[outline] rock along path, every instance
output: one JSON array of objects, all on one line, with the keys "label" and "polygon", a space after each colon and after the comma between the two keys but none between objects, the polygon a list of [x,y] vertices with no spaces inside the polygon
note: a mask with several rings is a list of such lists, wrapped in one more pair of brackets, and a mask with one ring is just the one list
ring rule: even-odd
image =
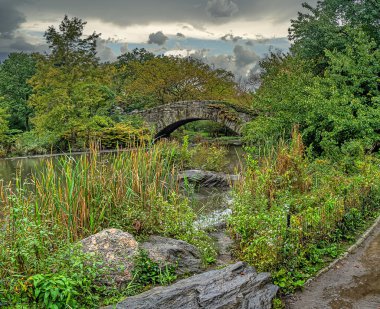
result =
[{"label": "rock along path", "polygon": [[301,292],[295,294],[292,298],[287,301],[287,308],[292,309],[323,309],[327,308],[336,309],[380,309],[380,221],[377,219],[377,224],[372,230],[369,235],[358,247],[337,263],[329,270],[321,275],[313,281]]}]

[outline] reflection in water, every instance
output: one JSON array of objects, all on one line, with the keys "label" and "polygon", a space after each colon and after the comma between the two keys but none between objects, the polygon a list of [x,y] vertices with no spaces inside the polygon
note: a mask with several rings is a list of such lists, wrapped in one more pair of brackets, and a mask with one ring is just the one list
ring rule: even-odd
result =
[{"label": "reflection in water", "polygon": [[42,165],[47,159],[46,157],[36,157],[34,158],[26,158],[10,159],[6,159],[0,160],[0,179],[7,183],[14,180],[17,174],[21,175],[22,179],[29,178],[32,173],[37,173],[39,169],[40,169]]},{"label": "reflection in water", "polygon": [[[28,178],[32,173],[37,174],[43,167],[46,161],[52,159],[54,165],[57,165],[58,161],[62,159],[65,155],[56,155],[54,156],[28,157],[29,158],[0,159],[0,179],[7,183],[15,178],[17,172],[21,175],[23,179]],[[236,173],[236,171],[240,170],[243,163],[242,155],[243,151],[241,147],[233,147],[229,147],[228,150],[227,159],[231,162],[227,168],[226,173]],[[74,154],[69,157],[77,157],[84,154]],[[109,156],[111,153],[103,153],[102,156]]]},{"label": "reflection in water", "polygon": [[[23,180],[30,178],[31,174],[39,175],[39,173],[46,165],[47,160],[52,160],[54,166],[59,166],[59,160],[64,159],[64,155],[60,156],[49,156],[7,159],[0,159],[0,182],[2,179],[5,183],[14,182],[16,175],[20,175]],[[223,211],[227,209],[228,200],[230,199],[228,190],[216,188],[198,188],[191,194],[193,206],[199,217],[209,214],[215,211]],[[227,173],[234,174],[239,172],[244,164],[243,151],[241,147],[234,146],[228,148],[227,158],[230,162],[225,172]],[[107,156],[113,155],[109,153],[103,153],[103,162],[106,162]],[[76,157],[85,155],[87,154],[75,154],[69,157]]]}]

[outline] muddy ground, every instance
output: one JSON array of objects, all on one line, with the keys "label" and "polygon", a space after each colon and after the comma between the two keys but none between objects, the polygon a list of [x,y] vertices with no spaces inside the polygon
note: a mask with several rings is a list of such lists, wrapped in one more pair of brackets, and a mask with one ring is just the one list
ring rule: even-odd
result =
[{"label": "muddy ground", "polygon": [[310,283],[310,285],[301,292],[295,294],[292,298],[288,299],[286,308],[293,309],[323,309],[327,308],[336,309],[380,309],[380,224],[379,222],[367,239],[354,251],[328,271]]}]

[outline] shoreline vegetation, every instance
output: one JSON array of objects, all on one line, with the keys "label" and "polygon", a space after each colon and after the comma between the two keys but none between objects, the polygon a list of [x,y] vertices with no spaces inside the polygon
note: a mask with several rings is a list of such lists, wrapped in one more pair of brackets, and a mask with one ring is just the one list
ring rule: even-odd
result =
[{"label": "shoreline vegetation", "polygon": [[[217,251],[208,233],[193,226],[198,214],[192,207],[192,187],[180,190],[176,176],[185,166],[224,172],[226,148],[205,143],[189,148],[188,134],[196,141],[208,137],[231,135],[226,129],[208,122],[189,123],[174,134],[180,142],[161,142],[151,145],[151,133],[139,119],[128,117],[127,112],[184,100],[220,100],[254,111],[257,116],[244,127],[243,136],[246,165],[232,191],[233,199],[226,232],[234,241],[232,252],[235,258],[254,266],[260,271],[270,271],[282,297],[299,289],[329,261],[337,257],[380,211],[380,25],[379,20],[380,2],[371,0],[350,1],[338,0],[322,0],[313,7],[303,3],[304,12],[291,22],[289,37],[292,43],[288,53],[275,51],[260,61],[260,72],[251,72],[247,88],[236,81],[230,72],[207,65],[199,59],[159,56],[142,49],[122,54],[115,63],[101,63],[96,55],[97,33],[83,37],[84,20],[65,16],[58,31],[52,26],[44,33],[51,50],[49,55],[13,53],[0,66],[0,156],[18,153],[28,154],[91,148],[88,155],[76,157],[62,156],[55,165],[48,158],[40,171],[24,182],[18,174],[11,186],[0,181],[0,306],[29,306],[37,308],[94,307],[116,303],[122,298],[144,291],[158,282],[167,284],[176,278],[169,270],[163,279],[159,274],[166,273],[142,254],[135,262],[141,272],[125,287],[100,285],[102,273],[98,258],[84,254],[76,244],[83,238],[107,228],[118,228],[142,239],[154,234],[184,240],[200,250],[205,267],[215,262]],[[101,140],[102,148],[132,147],[130,151],[111,153],[106,162],[99,155],[99,144],[92,143]],[[278,297],[272,306],[278,309],[284,306]]]},{"label": "shoreline vegetation", "polygon": [[[104,270],[97,269],[100,262],[93,257],[83,254],[77,244],[79,240],[109,227],[119,228],[143,239],[150,235],[160,235],[184,240],[194,245],[200,250],[205,266],[214,261],[217,253],[212,240],[205,232],[194,228],[196,213],[192,210],[190,197],[181,193],[175,175],[188,162],[197,162],[188,156],[189,150],[185,140],[184,144],[162,142],[147,148],[139,147],[130,151],[113,153],[107,160],[107,165],[100,157],[96,147],[92,147],[90,155],[75,158],[63,156],[55,168],[48,159],[44,168],[24,183],[16,177],[15,188],[0,185],[0,202],[3,207],[0,221],[2,229],[0,259],[0,300],[6,304],[37,304],[43,300],[36,295],[42,284],[47,285],[43,295],[52,297],[56,280],[62,280],[66,283],[57,290],[64,295],[73,297],[76,305],[88,307],[101,304],[112,304],[125,297],[142,291],[145,284],[130,284],[127,288],[98,286]],[[299,133],[295,130],[289,143],[282,142],[268,155],[257,157],[252,153],[246,158],[247,165],[242,178],[233,189],[232,214],[227,222],[227,233],[235,240],[234,257],[255,266],[260,271],[271,271],[274,283],[281,287],[280,297],[297,290],[327,263],[341,254],[345,244],[354,240],[355,236],[380,209],[380,196],[378,160],[370,157],[357,162],[349,173],[334,163],[321,160],[313,162],[305,158],[304,147]],[[136,265],[150,265],[151,261],[145,258]],[[277,299],[275,303],[280,306],[281,302]]]}]

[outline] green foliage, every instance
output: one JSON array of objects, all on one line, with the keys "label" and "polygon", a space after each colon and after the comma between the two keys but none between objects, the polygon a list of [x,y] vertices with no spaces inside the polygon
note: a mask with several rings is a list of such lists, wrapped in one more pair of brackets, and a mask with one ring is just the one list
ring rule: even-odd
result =
[{"label": "green foliage", "polygon": [[203,143],[194,145],[195,146],[189,146],[189,140],[188,136],[184,136],[182,145],[180,145],[176,142],[172,142],[168,144],[171,149],[176,162],[184,169],[199,169],[211,171],[223,171],[228,165],[230,163],[226,156],[227,156],[227,148],[216,144]]},{"label": "green foliage", "polygon": [[46,132],[37,133],[37,132],[33,130],[31,131],[22,133],[18,135],[13,145],[12,152],[17,155],[35,155],[51,153],[55,148],[57,141],[56,137],[52,133]]},{"label": "green foliage", "polygon": [[149,130],[144,127],[137,128],[129,123],[117,123],[111,127],[105,127],[100,131],[96,132],[96,137],[101,141],[102,147],[109,149],[114,149],[118,147],[129,147],[137,144],[146,143],[151,139],[151,135]]},{"label": "green foliage", "polygon": [[149,257],[147,252],[143,250],[140,250],[138,255],[135,260],[134,263],[133,275],[135,282],[144,286],[159,284],[162,285],[167,285],[176,280],[177,276],[175,272],[175,265],[169,265],[161,266],[156,262],[152,261]]},{"label": "green foliage", "polygon": [[203,144],[198,144],[193,147],[189,149],[191,156],[191,160],[187,163],[189,168],[195,168],[199,169],[212,171],[216,171],[220,172],[225,170],[229,163],[228,159],[226,158],[227,152],[227,148],[213,144],[209,144],[201,143]]},{"label": "green foliage", "polygon": [[31,55],[23,53],[11,53],[5,61],[0,64],[0,107],[6,109],[9,114],[9,125],[10,129],[25,131],[30,131],[30,126],[29,119],[33,111],[27,104],[27,101],[32,91],[32,87],[26,82],[35,74],[36,66],[36,61],[34,55]]},{"label": "green foliage", "polygon": [[8,115],[5,110],[0,108],[0,145],[4,145],[7,141],[7,133],[9,132],[8,119],[7,121]]},{"label": "green foliage", "polygon": [[36,260],[36,264],[39,264],[40,271],[28,277],[24,275],[14,274],[7,277],[2,277],[2,285],[0,285],[0,302],[9,306],[18,305],[31,307],[33,305],[37,307],[50,308],[66,308],[70,306],[74,308],[91,308],[114,303],[124,297],[134,295],[142,290],[142,286],[138,285],[132,281],[127,286],[122,289],[116,286],[109,285],[104,285],[103,280],[104,274],[110,270],[103,266],[96,256],[85,254],[79,245],[57,244],[58,248],[53,252]]},{"label": "green foliage", "polygon": [[326,70],[324,78],[315,78],[315,84],[311,92],[310,100],[312,108],[306,115],[306,126],[304,130],[305,140],[316,153],[324,153],[332,157],[341,151],[345,155],[356,157],[366,152],[372,152],[377,146],[380,140],[378,128],[380,124],[377,119],[379,119],[380,90],[378,86],[380,73],[380,52],[375,43],[361,31],[347,33],[351,38],[350,43],[343,52],[326,52],[329,62],[329,66]]},{"label": "green foliage", "polygon": [[59,31],[56,30],[54,26],[50,26],[45,33],[44,36],[52,51],[49,57],[52,62],[57,66],[62,66],[68,68],[74,67],[78,65],[83,66],[93,65],[97,62],[96,53],[96,40],[99,38],[100,34],[93,33],[86,38],[82,38],[84,27],[87,23],[76,17],[69,19],[66,14],[59,26]]},{"label": "green foliage", "polygon": [[[209,237],[202,231],[196,230],[193,223],[196,216],[187,198],[180,194],[176,176],[176,165],[175,152],[162,144],[158,144],[149,149],[141,147],[125,152],[119,152],[107,158],[107,165],[94,149],[90,155],[77,158],[65,157],[55,167],[50,160],[38,175],[33,175],[31,180],[21,184],[21,178],[16,176],[16,183],[7,186],[0,182],[0,203],[2,204],[0,244],[0,277],[2,281],[0,292],[0,301],[12,302],[27,301],[43,299],[34,290],[38,288],[50,303],[54,302],[56,282],[64,298],[58,302],[66,301],[69,294],[79,293],[81,303],[92,304],[101,299],[109,298],[115,299],[119,293],[101,288],[97,283],[102,274],[98,262],[91,260],[84,256],[64,249],[68,244],[108,227],[117,227],[137,235],[145,235],[156,234],[181,239],[199,247],[204,261],[212,259],[216,254]],[[168,267],[160,270],[160,283],[164,284],[173,280],[172,270]],[[129,294],[138,289],[134,283],[122,293]],[[26,282],[26,278],[37,275],[36,286],[33,280]]]},{"label": "green foliage", "polygon": [[276,145],[279,138],[290,135],[292,128],[294,124],[299,124],[302,130],[304,126],[306,116],[312,107],[309,101],[310,95],[308,91],[313,84],[313,74],[305,67],[306,63],[298,58],[289,55],[277,54],[271,54],[268,58],[264,59],[261,63],[263,70],[261,77],[261,86],[254,95],[252,109],[258,112],[258,117],[245,126],[244,136],[246,141],[252,145],[269,146]]},{"label": "green foliage", "polygon": [[89,145],[89,142],[96,132],[104,128],[112,126],[113,122],[110,117],[110,113],[115,97],[114,93],[103,78],[104,70],[99,68],[94,68],[87,66],[74,67],[69,73],[62,67],[54,67],[48,62],[44,61],[40,61],[37,66],[37,72],[31,80],[34,93],[30,99],[29,104],[35,109],[35,116],[33,119],[37,132],[43,134],[47,132],[52,133],[58,140],[62,139],[68,144],[75,146]]},{"label": "green foliage", "polygon": [[37,63],[37,69],[30,81],[33,93],[28,103],[35,113],[32,121],[35,126],[35,131],[41,135],[53,135],[56,146],[62,149],[88,147],[91,140],[103,129],[113,127],[114,122],[111,117],[111,111],[115,106],[116,93],[113,85],[115,68],[109,65],[99,65],[96,56],[96,41],[99,35],[94,33],[86,38],[82,38],[83,30],[86,23],[77,18],[69,19],[66,15],[59,27],[59,32],[52,26],[45,32],[45,37],[52,51],[48,57],[40,56]]},{"label": "green foliage", "polygon": [[310,153],[316,156],[323,155],[338,161],[342,155],[354,157],[369,153],[378,148],[379,138],[379,130],[378,115],[380,94],[378,87],[380,72],[380,55],[375,43],[363,31],[346,29],[346,35],[350,40],[342,51],[326,51],[326,57],[328,65],[323,76],[314,76],[307,68],[305,62],[294,56],[274,56],[267,60],[261,87],[254,96],[254,107],[260,111],[260,116],[249,124],[245,133],[247,141],[263,145],[275,143],[281,135],[288,136],[294,124],[298,124]]},{"label": "green foliage", "polygon": [[74,288],[74,283],[71,279],[61,275],[57,275],[51,274],[45,275],[39,274],[33,276],[29,278],[33,287],[33,292],[32,296],[35,302],[42,304],[46,308],[53,309],[72,307],[77,306],[77,302],[75,300],[78,294]]},{"label": "green foliage", "polygon": [[272,308],[275,309],[284,309],[285,307],[285,305],[281,299],[277,297],[276,296],[273,300],[272,304]]},{"label": "green foliage", "polygon": [[[197,142],[203,139],[208,139],[206,138],[212,139],[220,137],[230,136],[234,136],[236,139],[236,133],[232,131],[226,127],[222,124],[215,122],[207,120],[201,120],[197,121],[191,122],[181,127],[182,131],[183,131],[182,135],[188,135],[193,142]],[[181,132],[177,132],[180,130],[176,130],[175,133],[180,133],[175,136],[181,135]]]},{"label": "green foliage", "polygon": [[367,217],[377,211],[379,206],[369,202],[372,198],[379,199],[378,170],[378,160],[372,157],[357,158],[348,173],[344,163],[339,165],[326,160],[309,161],[305,156],[301,136],[295,130],[290,144],[282,143],[268,155],[256,158],[254,153],[248,157],[247,168],[244,178],[236,188],[233,213],[229,221],[230,229],[239,246],[238,254],[240,258],[256,266],[259,271],[272,271],[275,283],[282,287],[282,292],[290,292],[299,287],[322,266],[327,258],[335,258],[340,251],[334,242],[348,238],[360,227]]},{"label": "green foliage", "polygon": [[125,61],[121,61],[120,69],[118,71],[123,78],[124,87],[123,91],[125,94],[123,99],[128,109],[137,105],[136,98],[149,98],[148,106],[157,105],[185,100],[204,99],[222,100],[226,99],[234,101],[245,100],[244,94],[237,91],[235,83],[231,74],[222,70],[214,70],[209,66],[197,60],[190,58],[163,57],[149,57],[137,58],[136,60],[132,57],[124,64]]},{"label": "green foliage", "polygon": [[325,54],[325,50],[340,52],[344,51],[351,43],[350,32],[360,29],[364,31],[365,35],[376,42],[377,47],[380,43],[380,34],[379,17],[380,5],[378,1],[374,0],[348,1],[342,0],[324,0],[317,3],[316,8],[304,2],[303,7],[309,12],[303,13],[298,13],[298,18],[291,21],[291,26],[289,30],[289,38],[293,43],[291,50],[293,53],[309,61],[309,66],[314,67],[314,71],[320,75],[328,65],[328,58]]}]

